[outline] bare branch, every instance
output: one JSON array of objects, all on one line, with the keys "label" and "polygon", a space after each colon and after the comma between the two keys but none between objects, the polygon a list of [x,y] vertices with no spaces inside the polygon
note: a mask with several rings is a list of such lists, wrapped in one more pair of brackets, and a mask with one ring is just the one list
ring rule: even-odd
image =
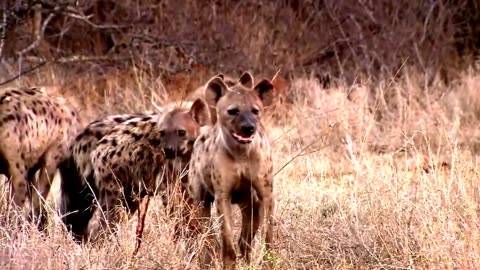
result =
[{"label": "bare branch", "polygon": [[294,156],[278,169],[274,174],[274,176],[275,176],[279,173],[286,167],[290,164],[296,159],[303,156],[314,153],[318,152],[330,146],[330,144],[321,147],[311,151],[307,153],[305,153],[306,150],[317,143],[331,132],[332,131],[329,131],[318,139],[319,140],[315,140],[304,147]]},{"label": "bare branch", "polygon": [[107,56],[93,56],[77,55],[73,55],[75,56],[64,57],[60,58],[55,61],[56,63],[60,63],[81,62],[102,61],[116,61],[130,59],[130,56],[117,57]]},{"label": "bare branch", "polygon": [[17,79],[30,73],[37,70],[38,69],[44,66],[49,62],[46,61],[44,62],[42,62],[32,67],[25,71],[21,72],[13,77],[4,81],[0,83],[0,86],[5,85],[16,80]]},{"label": "bare branch", "polygon": [[72,18],[80,20],[86,23],[95,28],[100,29],[116,29],[127,28],[131,26],[132,25],[126,25],[106,24],[97,24],[89,20],[91,16],[87,16],[82,13],[79,11],[71,7],[67,7],[65,11],[60,13],[62,14]]},{"label": "bare branch", "polygon": [[48,60],[38,57],[30,56],[24,57],[25,60],[39,63],[25,71],[19,73],[11,78],[4,81],[0,82],[0,86],[7,84],[19,78],[37,70],[42,67],[48,64],[63,63],[81,62],[102,61],[121,61],[129,59],[129,56],[121,57],[97,56],[74,55],[76,56],[64,57],[52,60]]},{"label": "bare branch", "polygon": [[34,37],[38,37],[39,36],[41,31],[42,19],[41,5],[42,4],[38,3],[34,5],[33,27],[33,31],[32,33]]},{"label": "bare branch", "polygon": [[52,13],[50,13],[43,23],[43,24],[39,32],[37,33],[36,34],[36,38],[34,42],[33,42],[28,46],[16,54],[19,56],[23,56],[24,55],[28,52],[36,48],[40,43],[42,39],[46,28],[51,20],[54,16],[54,14]]},{"label": "bare branch", "polygon": [[281,72],[281,68],[280,67],[273,77],[271,81],[274,81],[280,73]]},{"label": "bare branch", "polygon": [[50,60],[49,60],[39,57],[31,56],[27,56],[23,59],[33,62],[42,63],[40,62],[61,63],[84,62],[101,61],[121,61],[126,60],[132,58],[129,56],[123,56],[115,57],[103,55],[72,55],[74,56],[62,57],[56,59]]},{"label": "bare branch", "polygon": [[3,51],[4,49],[7,32],[7,19],[9,11],[7,8],[7,1],[3,1],[2,10],[1,33],[0,31],[0,61],[2,60],[3,56]]}]

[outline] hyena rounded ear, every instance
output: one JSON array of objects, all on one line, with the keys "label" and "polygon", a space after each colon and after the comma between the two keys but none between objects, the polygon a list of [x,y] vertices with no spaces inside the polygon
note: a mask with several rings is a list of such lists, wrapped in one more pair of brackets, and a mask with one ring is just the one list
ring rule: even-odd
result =
[{"label": "hyena rounded ear", "polygon": [[240,83],[244,86],[248,88],[252,88],[254,84],[254,80],[252,74],[247,71],[242,74],[239,79],[239,83]]},{"label": "hyena rounded ear", "polygon": [[191,107],[189,112],[190,114],[193,118],[200,126],[204,126],[208,124],[210,120],[210,117],[208,108],[206,104],[203,99],[199,98],[197,98],[193,103]]},{"label": "hyena rounded ear", "polygon": [[268,107],[269,106],[273,103],[274,97],[274,89],[273,85],[270,81],[266,79],[262,79],[254,88],[254,91],[258,96],[262,102],[264,107]]},{"label": "hyena rounded ear", "polygon": [[216,75],[212,78],[216,77],[220,77],[223,81],[225,79],[223,73],[220,73]]},{"label": "hyena rounded ear", "polygon": [[205,88],[205,100],[209,106],[216,107],[216,105],[219,99],[225,94],[228,89],[228,87],[225,83],[223,79],[217,75],[208,81]]}]

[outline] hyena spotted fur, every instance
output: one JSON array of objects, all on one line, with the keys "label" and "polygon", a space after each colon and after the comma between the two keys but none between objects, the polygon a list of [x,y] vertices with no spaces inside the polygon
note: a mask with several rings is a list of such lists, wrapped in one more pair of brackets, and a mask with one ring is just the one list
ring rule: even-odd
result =
[{"label": "hyena spotted fur", "polygon": [[[6,89],[0,90],[0,174],[4,174],[10,179],[11,187],[11,198],[13,202],[19,209],[23,208],[27,199],[30,201],[31,210],[27,210],[30,214],[26,215],[30,220],[35,219],[40,230],[47,219],[41,201],[47,198],[57,167],[67,152],[68,145],[74,138],[81,126],[77,113],[66,102],[48,95],[42,91],[44,89],[37,87],[28,88]],[[40,170],[38,179],[35,179],[35,173]]]},{"label": "hyena spotted fur", "polygon": [[86,240],[88,223],[96,206],[94,200],[98,194],[93,177],[93,165],[91,159],[91,154],[96,147],[99,141],[114,127],[120,125],[128,125],[129,123],[141,121],[155,117],[154,113],[146,114],[125,114],[113,115],[98,119],[90,123],[79,133],[69,147],[66,156],[59,166],[59,170],[61,178],[60,195],[58,210],[62,220],[76,241],[81,241]]},{"label": "hyena spotted fur", "polygon": [[[205,99],[208,105],[216,108],[217,123],[207,132],[199,136],[194,145],[191,160],[189,166],[189,185],[188,190],[194,203],[199,206],[198,218],[205,220],[201,229],[207,228],[211,213],[211,206],[214,201],[222,223],[223,261],[223,268],[234,269],[236,262],[236,255],[232,230],[233,225],[231,204],[239,204],[242,214],[242,226],[240,238],[238,243],[241,254],[249,263],[252,241],[263,220],[266,219],[266,249],[270,250],[272,239],[274,202],[273,197],[273,168],[269,140],[265,129],[261,122],[264,108],[272,104],[273,98],[273,86],[269,80],[263,79],[254,86],[252,76],[247,72],[242,75],[241,83],[229,87],[224,81],[222,77],[217,75],[206,84],[205,93]],[[201,253],[204,267],[212,262],[212,233],[207,244],[203,247]]]},{"label": "hyena spotted fur", "polygon": [[[198,137],[201,127],[208,124],[209,116],[207,107],[203,99],[198,99],[189,107],[176,107],[155,118],[144,119],[115,127],[99,141],[91,156],[93,164],[95,185],[98,190],[98,200],[101,208],[96,209],[88,228],[94,239],[106,228],[112,229],[119,216],[117,212],[120,206],[139,208],[139,224],[137,228],[137,235],[140,239],[142,234],[138,230],[143,230],[143,224],[150,196],[159,191],[167,191],[162,199],[165,206],[173,205],[167,201],[174,196],[170,191],[170,187],[175,187],[178,183],[177,179],[180,178],[180,194],[186,194],[187,174],[184,172],[188,165],[194,141]],[[158,185],[156,179],[161,179]]]}]

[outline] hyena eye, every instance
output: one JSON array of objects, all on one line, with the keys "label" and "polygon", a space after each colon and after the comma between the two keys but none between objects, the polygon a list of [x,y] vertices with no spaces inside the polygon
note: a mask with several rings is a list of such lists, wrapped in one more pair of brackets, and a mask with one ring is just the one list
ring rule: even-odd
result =
[{"label": "hyena eye", "polygon": [[177,130],[177,132],[178,136],[183,137],[186,135],[186,131],[184,130]]},{"label": "hyena eye", "polygon": [[165,135],[165,131],[160,131],[160,137],[164,137]]},{"label": "hyena eye", "polygon": [[238,114],[239,112],[239,110],[235,108],[233,109],[231,109],[227,110],[227,112],[228,114],[233,116]]},{"label": "hyena eye", "polygon": [[259,109],[255,108],[253,108],[252,111],[253,114],[258,115],[259,113]]}]

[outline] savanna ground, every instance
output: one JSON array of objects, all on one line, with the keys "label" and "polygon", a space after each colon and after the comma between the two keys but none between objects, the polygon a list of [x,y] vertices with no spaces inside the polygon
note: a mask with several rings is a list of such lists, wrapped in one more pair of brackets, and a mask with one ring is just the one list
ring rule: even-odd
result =
[{"label": "savanna ground", "polygon": [[[478,153],[480,149],[480,72],[474,60],[462,66],[450,58],[454,51],[448,42],[455,31],[445,3],[429,6],[420,0],[418,5],[392,4],[383,14],[381,6],[360,1],[355,4],[339,1],[324,1],[322,8],[309,2],[308,8],[287,7],[270,3],[260,7],[243,6],[221,11],[225,6],[214,4],[202,6],[181,1],[165,1],[165,9],[170,12],[174,2],[183,3],[181,11],[192,16],[188,22],[201,21],[209,14],[211,36],[200,34],[180,24],[177,37],[168,26],[164,32],[185,41],[188,50],[188,38],[219,53],[193,50],[199,63],[210,58],[212,69],[192,86],[199,86],[214,73],[224,72],[234,77],[249,68],[257,81],[261,77],[271,78],[280,67],[289,74],[288,100],[266,113],[265,123],[270,133],[274,154],[276,203],[273,259],[277,269],[476,269],[480,263],[480,235],[478,206],[480,202]],[[171,238],[174,223],[166,218],[159,200],[155,199],[148,212],[144,240],[137,259],[132,258],[136,217],[121,222],[119,234],[114,240],[96,247],[76,245],[68,236],[53,210],[59,181],[55,178],[53,191],[49,199],[51,222],[44,236],[28,224],[16,227],[5,202],[6,190],[2,188],[0,210],[0,268],[6,269],[184,269],[187,265],[197,269],[196,261],[183,251],[182,245],[175,246]],[[66,99],[81,110],[86,122],[104,114],[150,110],[155,106],[181,99],[179,87],[187,88],[191,77],[184,74],[169,82],[152,68],[156,63],[179,65],[177,61],[163,61],[168,53],[158,53],[159,60],[145,57],[140,65],[133,52],[141,54],[149,49],[135,47],[128,56],[135,62],[133,66],[119,67],[111,63],[83,64],[82,68],[60,66],[69,60],[65,54],[77,51],[62,50],[59,44],[50,51],[63,57],[60,65],[47,65],[13,81],[9,85],[48,85],[47,92]],[[327,87],[318,70],[327,70],[336,80]],[[5,74],[18,74],[18,66],[4,62],[2,68]],[[249,17],[252,8],[275,11],[266,16]],[[311,47],[322,42],[332,46],[319,53]],[[405,11],[402,21],[387,14],[399,14],[394,11]],[[317,18],[304,15],[310,9],[319,11]],[[253,268],[257,268],[262,252],[257,250]],[[138,12],[148,27],[148,14]],[[81,31],[76,31],[69,38],[81,37]],[[61,22],[52,21],[52,32]],[[289,29],[289,25],[296,36],[286,36]],[[158,16],[160,22],[169,22],[167,17]],[[80,52],[94,51],[85,45]],[[317,29],[322,29],[322,36],[314,35]],[[383,25],[383,32],[371,26]],[[315,65],[312,58],[323,59]],[[330,23],[339,28],[326,27]]]}]

